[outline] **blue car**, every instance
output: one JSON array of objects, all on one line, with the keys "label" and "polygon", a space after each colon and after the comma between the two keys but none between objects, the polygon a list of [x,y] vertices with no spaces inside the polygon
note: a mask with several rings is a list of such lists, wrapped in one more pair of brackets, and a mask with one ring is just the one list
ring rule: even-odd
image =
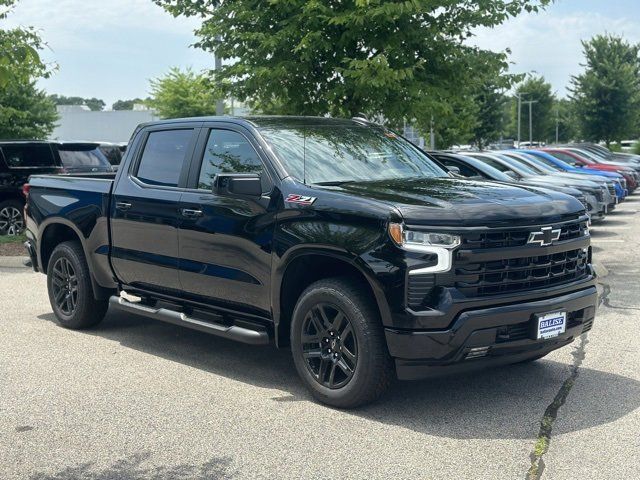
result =
[{"label": "blue car", "polygon": [[580,168],[574,167],[546,152],[537,150],[528,150],[523,149],[515,151],[536,156],[546,164],[550,163],[559,168],[567,172],[574,174],[588,175],[592,176],[595,175],[609,178],[614,181],[615,190],[618,201],[622,201],[627,196],[627,191],[622,186],[623,176],[615,172],[611,172],[592,170],[587,170]]}]

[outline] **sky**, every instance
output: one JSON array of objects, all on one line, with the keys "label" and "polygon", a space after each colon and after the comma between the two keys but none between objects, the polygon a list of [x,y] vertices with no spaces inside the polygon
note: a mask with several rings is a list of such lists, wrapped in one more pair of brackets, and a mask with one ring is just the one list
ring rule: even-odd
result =
[{"label": "sky", "polygon": [[[48,46],[42,57],[47,61],[56,63],[59,69],[50,79],[41,81],[40,86],[49,92],[69,96],[96,97],[103,99],[109,106],[117,100],[148,96],[149,80],[161,76],[174,66],[199,70],[213,68],[213,56],[190,46],[196,41],[193,31],[198,25],[198,19],[173,18],[150,0],[20,0],[11,15],[0,24],[4,28],[18,25],[36,27]],[[564,96],[571,76],[581,72],[582,52],[581,41],[600,33],[619,34],[634,42],[640,42],[640,2],[636,0],[557,0],[545,12],[538,14],[524,14],[493,29],[480,29],[472,42],[483,48],[501,52],[510,47],[511,72],[516,73],[537,72],[547,79],[560,96]]]}]

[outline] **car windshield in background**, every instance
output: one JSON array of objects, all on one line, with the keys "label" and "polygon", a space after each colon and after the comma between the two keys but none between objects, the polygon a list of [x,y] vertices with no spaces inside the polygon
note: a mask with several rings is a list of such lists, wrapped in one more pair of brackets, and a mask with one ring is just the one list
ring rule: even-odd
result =
[{"label": "car windshield in background", "polygon": [[110,164],[106,156],[102,153],[97,145],[64,145],[59,147],[59,153],[64,167],[71,170],[76,169],[101,170],[110,169]]},{"label": "car windshield in background", "polygon": [[428,177],[445,177],[449,175],[410,143],[392,133],[379,129],[356,126],[308,126],[281,129],[261,128],[260,131],[275,153],[284,164],[289,174],[299,180],[309,184],[344,183],[354,181],[368,181]]}]

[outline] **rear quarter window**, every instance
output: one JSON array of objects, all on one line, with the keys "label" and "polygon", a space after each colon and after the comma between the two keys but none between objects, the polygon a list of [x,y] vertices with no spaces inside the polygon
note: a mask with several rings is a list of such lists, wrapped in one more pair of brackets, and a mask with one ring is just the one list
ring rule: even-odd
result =
[{"label": "rear quarter window", "polygon": [[37,144],[35,145],[6,145],[1,147],[2,155],[8,168],[29,168],[56,167],[55,159],[52,150],[48,144]]}]

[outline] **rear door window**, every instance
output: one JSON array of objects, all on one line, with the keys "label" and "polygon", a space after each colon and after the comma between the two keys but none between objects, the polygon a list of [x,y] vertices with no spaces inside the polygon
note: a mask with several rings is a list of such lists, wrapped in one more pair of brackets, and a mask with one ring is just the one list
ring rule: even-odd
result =
[{"label": "rear door window", "polygon": [[25,145],[6,145],[1,147],[5,162],[9,168],[31,168],[56,167],[56,164],[52,149],[48,144],[29,144]]},{"label": "rear door window", "polygon": [[136,176],[141,182],[151,185],[174,187],[178,186],[182,170],[186,160],[193,134],[193,129],[182,129],[178,130],[166,130],[151,132],[148,136],[138,168]]}]

